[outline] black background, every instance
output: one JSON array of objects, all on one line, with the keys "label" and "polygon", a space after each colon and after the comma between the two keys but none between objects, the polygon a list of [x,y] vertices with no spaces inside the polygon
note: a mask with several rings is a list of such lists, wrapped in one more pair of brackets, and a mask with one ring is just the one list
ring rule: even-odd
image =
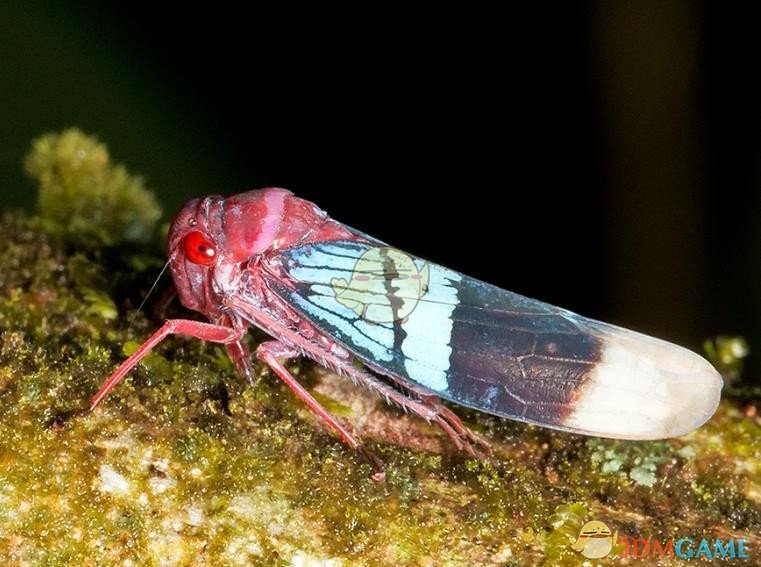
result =
[{"label": "black background", "polygon": [[34,207],[34,189],[19,166],[32,137],[75,125],[107,142],[113,159],[144,175],[170,216],[187,198],[212,193],[230,194],[261,186],[284,186],[321,206],[337,219],[410,252],[512,290],[699,349],[704,337],[741,333],[761,345],[761,274],[756,260],[761,252],[760,90],[755,79],[758,63],[757,21],[750,15],[709,3],[625,2],[514,6],[491,12],[436,8],[414,11],[407,6],[360,11],[351,7],[287,8],[284,13],[228,12],[225,7],[163,11],[143,6],[103,7],[93,3],[1,7],[0,164],[5,207]]}]

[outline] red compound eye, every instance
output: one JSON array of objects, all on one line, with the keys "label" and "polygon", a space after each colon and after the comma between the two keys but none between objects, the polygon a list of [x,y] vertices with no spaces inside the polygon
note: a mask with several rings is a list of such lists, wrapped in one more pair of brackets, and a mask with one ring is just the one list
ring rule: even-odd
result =
[{"label": "red compound eye", "polygon": [[193,263],[203,265],[210,265],[215,263],[216,259],[216,251],[213,243],[208,240],[201,232],[194,231],[188,233],[183,240],[183,246],[186,257]]}]

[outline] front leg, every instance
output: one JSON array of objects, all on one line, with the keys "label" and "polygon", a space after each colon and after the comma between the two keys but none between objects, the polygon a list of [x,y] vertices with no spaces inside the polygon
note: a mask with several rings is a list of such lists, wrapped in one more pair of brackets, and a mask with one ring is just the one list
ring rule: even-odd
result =
[{"label": "front leg", "polygon": [[363,454],[370,462],[374,469],[372,477],[374,480],[381,481],[385,479],[385,472],[382,463],[346,430],[335,417],[322,407],[316,399],[300,384],[280,361],[282,359],[298,358],[301,353],[295,348],[287,345],[280,341],[275,340],[262,343],[256,349],[256,357],[268,366],[316,413],[332,427],[347,445]]},{"label": "front leg", "polygon": [[226,345],[239,342],[246,330],[226,326],[181,319],[170,319],[146,341],[115,370],[91,400],[91,409],[95,408],[102,400],[124,377],[128,372],[158,344],[170,335],[179,334]]}]

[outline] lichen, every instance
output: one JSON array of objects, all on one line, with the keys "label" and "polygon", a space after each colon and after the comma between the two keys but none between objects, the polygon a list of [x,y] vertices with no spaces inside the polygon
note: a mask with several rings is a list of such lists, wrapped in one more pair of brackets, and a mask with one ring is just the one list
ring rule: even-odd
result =
[{"label": "lichen", "polygon": [[480,462],[456,451],[440,430],[385,404],[341,378],[304,362],[290,366],[306,386],[343,417],[387,466],[386,483],[372,481],[368,464],[339,440],[263,367],[257,385],[249,388],[217,346],[180,338],[169,339],[144,360],[95,411],[87,411],[88,400],[116,365],[159,325],[163,316],[190,316],[174,303],[161,315],[150,308],[137,314],[135,305],[163,262],[159,247],[142,249],[139,262],[91,248],[84,253],[37,218],[17,214],[0,218],[0,564],[265,565],[578,565],[584,560],[569,547],[569,538],[586,520],[597,519],[628,536],[661,539],[683,536],[748,538],[753,551],[761,542],[761,420],[747,406],[758,402],[726,398],[709,424],[684,438],[654,443],[601,440],[552,431],[455,408],[465,421],[493,443],[494,457]]}]

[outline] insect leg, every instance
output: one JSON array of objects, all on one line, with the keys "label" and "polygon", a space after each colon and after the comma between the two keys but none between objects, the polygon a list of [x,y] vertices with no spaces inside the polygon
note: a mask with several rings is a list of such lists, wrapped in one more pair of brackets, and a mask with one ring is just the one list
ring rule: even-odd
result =
[{"label": "insect leg", "polygon": [[225,344],[225,347],[228,355],[235,365],[239,372],[247,381],[253,387],[255,380],[255,374],[252,366],[250,353],[248,348],[241,340]]},{"label": "insect leg", "polygon": [[405,391],[413,394],[423,403],[436,409],[443,419],[445,419],[458,434],[470,442],[480,446],[487,455],[491,455],[491,446],[486,440],[463,424],[461,420],[454,412],[444,405],[438,397],[423,389],[414,384],[404,381],[401,385]]},{"label": "insect leg", "polygon": [[492,453],[488,443],[475,433],[468,429],[454,413],[443,405],[436,397],[426,393],[422,394],[417,392],[421,399],[415,399],[408,396],[378,379],[369,372],[349,364],[340,364],[335,366],[338,372],[347,375],[370,390],[384,397],[387,401],[392,402],[416,414],[429,422],[435,423],[445,431],[457,448],[476,458],[482,458]]},{"label": "insect leg", "polygon": [[128,358],[117,368],[91,400],[91,409],[95,408],[102,400],[124,377],[127,373],[159,343],[169,335],[178,334],[218,343],[228,344],[237,342],[246,330],[189,320],[179,319],[170,319],[146,341]]},{"label": "insect leg", "polygon": [[470,443],[478,445],[487,455],[491,455],[491,446],[485,439],[463,424],[460,418],[451,410],[442,404],[440,400],[434,396],[428,396],[423,398],[424,403],[434,406],[441,417],[446,420],[459,435],[464,438]]},{"label": "insect leg", "polygon": [[373,479],[380,481],[385,480],[385,473],[383,465],[373,454],[368,451],[339,423],[337,419],[321,406],[317,400],[296,380],[279,359],[294,358],[301,356],[301,352],[279,341],[275,340],[262,343],[256,349],[256,357],[269,366],[307,405],[311,409],[324,420],[337,432],[344,442],[352,448],[362,453],[370,462],[374,469]]}]

